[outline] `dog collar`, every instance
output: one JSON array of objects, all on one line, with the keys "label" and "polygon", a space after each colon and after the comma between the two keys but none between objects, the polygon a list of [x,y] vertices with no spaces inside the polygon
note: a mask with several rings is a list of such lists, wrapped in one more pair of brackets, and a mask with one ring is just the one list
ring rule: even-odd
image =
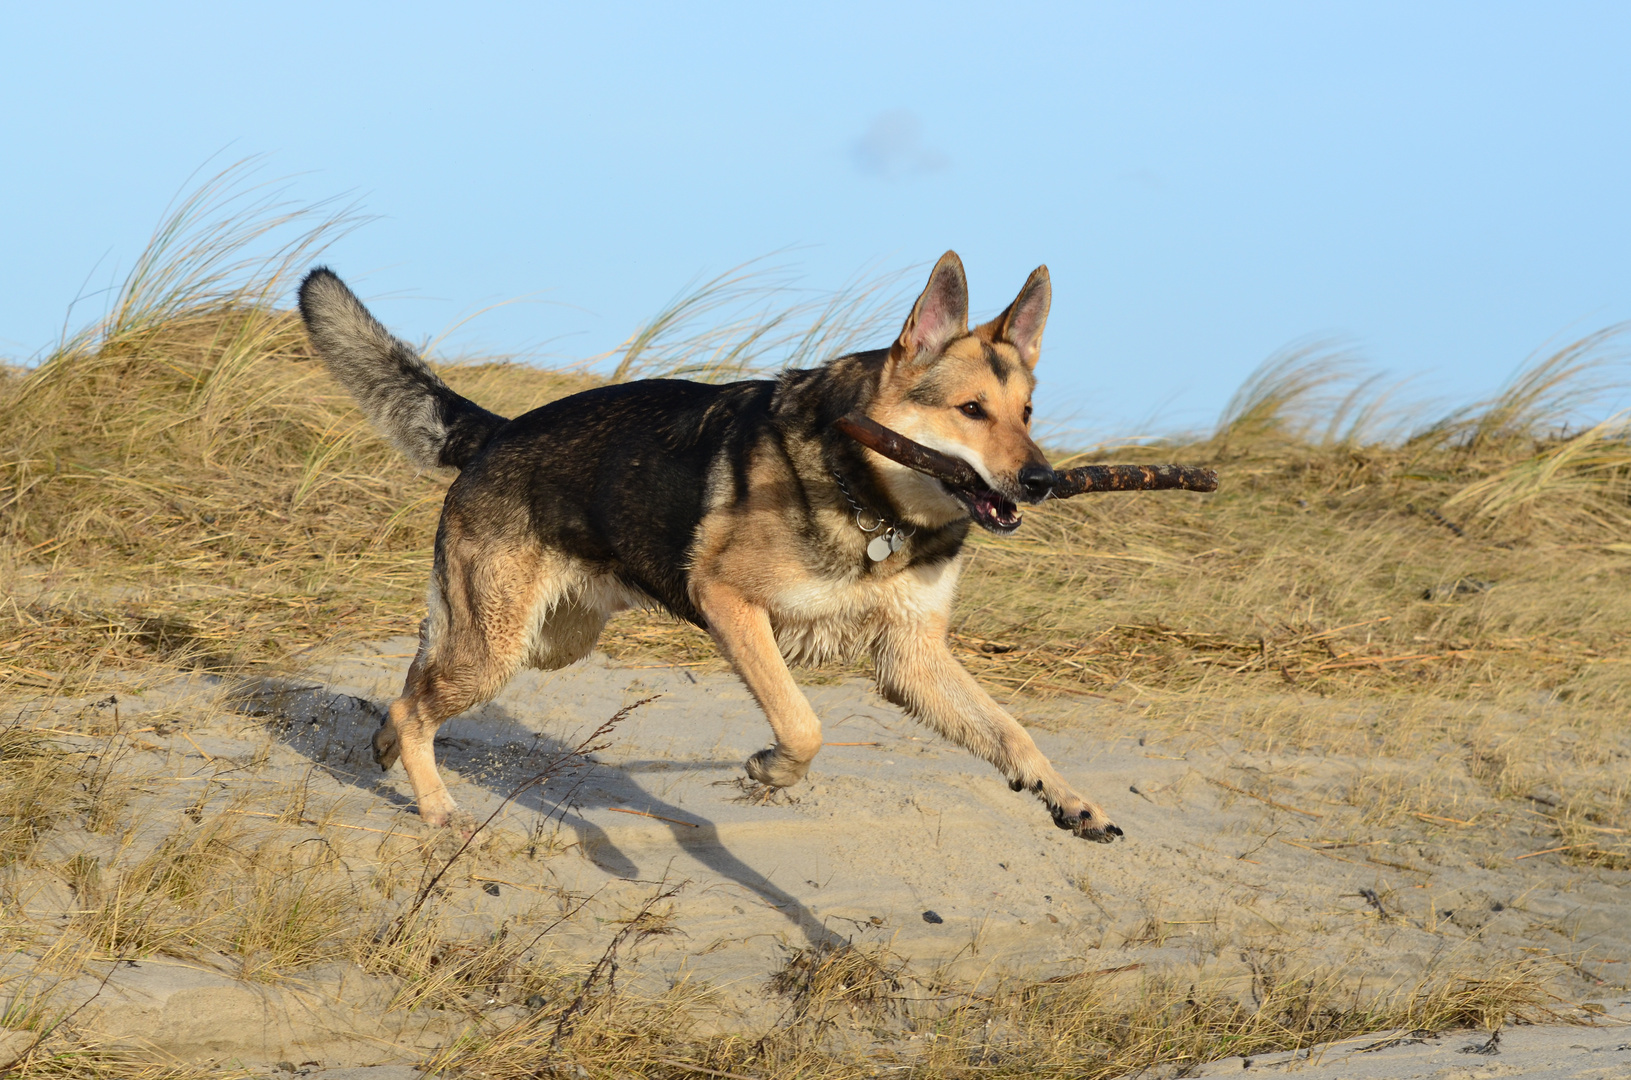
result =
[{"label": "dog collar", "polygon": [[[864,534],[873,535],[866,548],[867,557],[874,562],[882,562],[898,551],[915,534],[915,530],[907,530],[884,516],[866,508],[856,499],[839,473],[832,470],[832,475],[840,491],[855,512],[856,525]],[[870,516],[872,523],[868,525],[867,520]]]}]

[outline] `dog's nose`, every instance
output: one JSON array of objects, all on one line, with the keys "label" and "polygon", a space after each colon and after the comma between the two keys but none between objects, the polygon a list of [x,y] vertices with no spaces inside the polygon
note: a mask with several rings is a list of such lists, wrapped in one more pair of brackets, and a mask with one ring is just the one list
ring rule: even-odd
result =
[{"label": "dog's nose", "polygon": [[1026,495],[1031,501],[1040,501],[1046,497],[1052,489],[1056,478],[1054,470],[1045,465],[1032,464],[1024,467],[1018,472],[1018,480]]}]

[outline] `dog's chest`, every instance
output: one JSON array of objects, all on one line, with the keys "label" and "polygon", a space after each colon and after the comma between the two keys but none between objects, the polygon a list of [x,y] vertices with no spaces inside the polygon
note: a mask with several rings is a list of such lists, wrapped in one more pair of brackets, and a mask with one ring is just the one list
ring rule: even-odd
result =
[{"label": "dog's chest", "polygon": [[866,648],[883,632],[908,632],[944,623],[953,599],[962,560],[953,559],[930,566],[914,567],[886,578],[862,574],[834,577],[812,575],[783,583],[764,598],[780,651],[789,662],[812,665],[847,658]]}]

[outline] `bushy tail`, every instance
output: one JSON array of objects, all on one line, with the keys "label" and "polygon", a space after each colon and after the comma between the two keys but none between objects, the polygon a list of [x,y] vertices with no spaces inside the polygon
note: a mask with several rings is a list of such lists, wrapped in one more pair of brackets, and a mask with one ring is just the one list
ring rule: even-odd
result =
[{"label": "bushy tail", "polygon": [[320,266],[308,273],[299,290],[299,309],[312,344],[334,377],[352,394],[377,430],[416,464],[424,468],[440,466],[463,468],[506,419],[482,408],[450,389],[423,361],[410,345],[392,336],[333,272]]}]

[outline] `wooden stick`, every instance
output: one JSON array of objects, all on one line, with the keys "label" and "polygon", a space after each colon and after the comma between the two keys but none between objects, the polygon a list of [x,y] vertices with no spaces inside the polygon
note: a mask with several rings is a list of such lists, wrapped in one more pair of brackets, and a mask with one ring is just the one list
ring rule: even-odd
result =
[{"label": "wooden stick", "polygon": [[[1088,465],[1056,472],[1051,495],[1056,498],[1068,498],[1082,493],[1145,490],[1188,490],[1208,492],[1217,490],[1218,480],[1215,470],[1207,468],[1173,465]],[[978,472],[968,462],[922,445],[860,414],[851,414],[834,421],[835,427],[864,446],[899,463],[960,489],[979,490],[988,486]]]},{"label": "wooden stick", "polygon": [[921,445],[857,412],[840,418],[833,423],[836,428],[864,446],[888,458],[957,488],[978,489],[986,486],[982,477],[968,462]]},{"label": "wooden stick", "polygon": [[1217,491],[1218,479],[1215,469],[1176,465],[1088,465],[1057,472],[1052,494],[1054,498],[1068,498],[1080,493],[1146,490],[1184,490],[1210,492]]}]

